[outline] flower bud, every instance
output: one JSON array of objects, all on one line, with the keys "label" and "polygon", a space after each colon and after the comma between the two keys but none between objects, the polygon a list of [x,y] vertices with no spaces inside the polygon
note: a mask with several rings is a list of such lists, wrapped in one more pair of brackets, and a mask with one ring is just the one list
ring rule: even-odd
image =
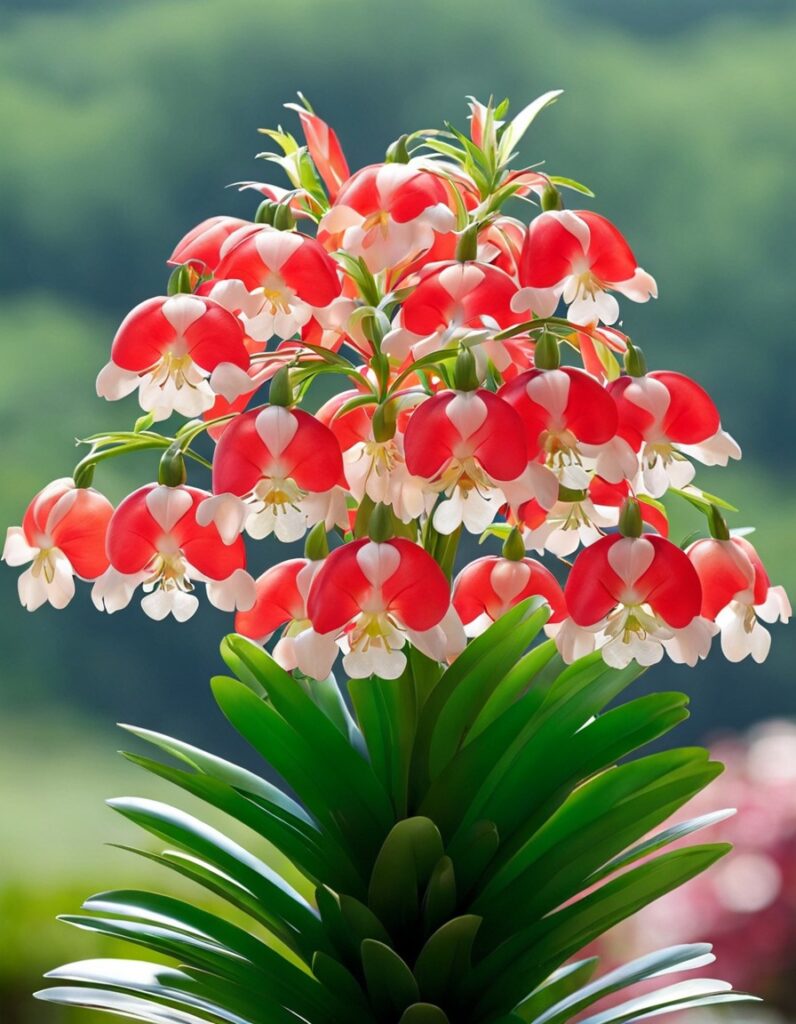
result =
[{"label": "flower bud", "polygon": [[560,365],[560,355],[558,339],[552,332],[545,330],[536,342],[534,350],[534,364],[537,369],[550,370],[558,369]]},{"label": "flower bud", "polygon": [[410,155],[407,146],[408,135],[404,134],[390,144],[386,152],[386,163],[396,163],[407,164],[410,160]]},{"label": "flower bud", "polygon": [[174,268],[169,278],[167,286],[167,294],[170,296],[183,293],[188,294],[193,294],[194,273],[189,264],[183,264]]},{"label": "flower bud", "polygon": [[394,526],[392,509],[388,506],[380,502],[375,504],[373,510],[370,515],[368,526],[368,535],[373,542],[382,543],[390,539],[394,536]]},{"label": "flower bud", "polygon": [[454,368],[454,387],[459,391],[475,391],[479,386],[475,357],[470,348],[461,348],[457,356]]},{"label": "flower bud", "polygon": [[277,204],[273,200],[265,199],[260,204],[254,216],[254,222],[258,224],[273,225]]},{"label": "flower bud", "polygon": [[374,439],[378,442],[382,443],[390,440],[394,437],[396,428],[396,416],[395,403],[386,402],[377,406],[372,419],[372,426]]},{"label": "flower bud", "polygon": [[96,464],[92,462],[85,463],[80,462],[74,471],[73,478],[76,488],[88,488],[92,485]]},{"label": "flower bud", "polygon": [[548,184],[544,189],[541,196],[540,203],[542,211],[549,211],[562,210],[564,207],[563,195],[554,185]]},{"label": "flower bud", "polygon": [[275,374],[271,381],[269,391],[268,400],[270,405],[288,407],[292,405],[294,401],[293,387],[290,382],[290,372],[289,367],[283,365]]},{"label": "flower bud", "polygon": [[522,561],[526,555],[525,545],[520,531],[515,525],[502,545],[502,553],[503,557],[512,561]]},{"label": "flower bud", "polygon": [[311,561],[320,561],[326,558],[329,553],[329,549],[328,538],[324,522],[318,522],[310,531],[307,536],[305,543],[305,557]]},{"label": "flower bud", "polygon": [[628,339],[627,348],[624,359],[625,367],[626,372],[631,376],[636,377],[641,377],[645,375],[647,371],[647,366],[645,358],[641,349],[636,346]]},{"label": "flower bud", "polygon": [[296,219],[288,203],[283,202],[276,205],[272,225],[278,230],[282,231],[293,230],[296,224]]},{"label": "flower bud", "polygon": [[478,234],[477,225],[473,224],[466,228],[459,236],[457,243],[455,255],[456,260],[463,262],[475,260],[477,256],[477,248]]},{"label": "flower bud", "polygon": [[711,504],[707,515],[710,532],[713,538],[724,541],[730,540],[731,537],[727,522],[717,506],[715,504]]},{"label": "flower bud", "polygon": [[628,497],[623,503],[620,511],[618,527],[621,534],[626,537],[637,538],[641,536],[643,531],[643,521],[638,501],[634,498]]},{"label": "flower bud", "polygon": [[183,454],[178,444],[172,444],[164,453],[160,461],[158,475],[158,483],[170,487],[177,487],[183,485],[187,479],[187,472]]}]

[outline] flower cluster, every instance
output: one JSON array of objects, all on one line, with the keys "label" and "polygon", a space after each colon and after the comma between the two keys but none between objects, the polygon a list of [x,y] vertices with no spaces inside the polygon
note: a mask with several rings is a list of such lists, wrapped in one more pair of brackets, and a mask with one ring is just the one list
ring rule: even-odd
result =
[{"label": "flower cluster", "polygon": [[[286,171],[290,188],[250,181],[239,185],[260,198],[253,221],[218,215],[196,226],[175,246],[167,294],[142,301],[122,322],[97,381],[97,394],[112,401],[136,392],[144,414],[132,430],[93,436],[72,478],[55,481],[34,498],[20,528],[11,528],[3,557],[12,565],[31,563],[19,580],[23,605],[64,607],[74,592],[74,575],[93,582],[93,603],[109,613],[127,605],[140,586],[147,615],[185,620],[196,610],[195,584],[204,582],[210,603],[232,613],[237,631],[265,643],[278,634],[274,656],[287,668],[317,679],[328,676],[340,650],[349,676],[395,678],[405,669],[407,644],[441,663],[454,659],[472,638],[519,601],[537,596],[551,608],[546,629],[567,662],[598,648],[609,665],[653,664],[664,655],[691,665],[706,656],[717,633],[726,657],[764,659],[771,638],[759,621],[787,620],[790,608],[746,538],[730,534],[716,499],[694,486],[695,464],[722,465],[741,454],[705,389],[679,371],[648,371],[642,351],[619,329],[619,297],[641,303],[657,296],[656,285],[613,222],[589,210],[564,208],[563,190],[590,195],[583,185],[527,168],[511,169],[515,149],[538,112],[559,95],[550,92],[508,121],[506,105],[471,103],[470,131],[416,132],[393,143],[384,162],[350,173],[336,134],[308,107],[298,108],[306,145],[282,130],[265,132],[280,152],[260,154]],[[159,474],[115,507],[91,486],[96,465],[111,457],[142,449],[160,452]],[[669,539],[666,502],[684,498],[706,514],[707,533],[685,550]],[[283,543],[307,540],[306,551],[252,578],[248,569],[258,541],[272,534]],[[502,544],[502,550],[459,567],[456,547],[466,533]],[[187,463],[212,470],[207,489],[187,485]],[[188,420],[168,437],[152,428],[176,413]],[[321,405],[315,397],[328,381],[343,385]]]}]

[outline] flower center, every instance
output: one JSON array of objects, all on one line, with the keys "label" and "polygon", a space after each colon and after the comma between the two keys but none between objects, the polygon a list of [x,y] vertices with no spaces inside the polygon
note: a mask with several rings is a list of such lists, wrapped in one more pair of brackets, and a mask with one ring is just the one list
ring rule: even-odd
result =
[{"label": "flower center", "polygon": [[369,612],[363,612],[358,615],[347,631],[347,638],[351,651],[364,653],[375,647],[388,652],[401,649],[405,641],[397,623],[385,610]]},{"label": "flower center", "polygon": [[452,459],[439,479],[430,485],[435,489],[444,492],[449,498],[457,487],[463,498],[467,498],[471,492],[475,491],[483,497],[488,497],[489,492],[494,488],[493,483],[483,469],[471,455],[461,459],[457,458]]},{"label": "flower center", "polygon": [[380,231],[383,237],[387,237],[390,217],[387,211],[380,210],[373,213],[366,218],[362,225],[362,230],[367,234],[374,232]]},{"label": "flower center", "polygon": [[159,551],[148,567],[149,576],[144,582],[143,586],[152,588],[156,587],[165,591],[181,591],[187,593],[193,592],[194,587],[187,575],[187,566],[181,550],[172,551]]},{"label": "flower center", "polygon": [[58,549],[54,547],[41,549],[34,559],[31,568],[32,577],[37,578],[43,575],[47,584],[52,584],[55,577],[55,565]]},{"label": "flower center", "polygon": [[177,348],[164,352],[161,358],[152,369],[146,372],[151,374],[153,382],[159,387],[164,388],[172,381],[177,390],[186,386],[192,388],[196,386],[195,381],[191,379],[191,372],[194,366],[193,360],[189,354],[181,352]]},{"label": "flower center", "polygon": [[280,313],[286,314],[290,312],[290,307],[289,298],[282,289],[275,285],[263,287],[263,294],[271,315],[276,315]]},{"label": "flower center", "polygon": [[605,634],[613,639],[621,639],[621,643],[630,644],[634,639],[645,640],[649,637],[658,639],[671,637],[671,633],[663,622],[652,610],[648,604],[638,604],[622,605],[613,612],[609,617],[604,630]]},{"label": "flower center", "polygon": [[307,492],[298,487],[293,478],[263,478],[257,485],[254,491],[254,496],[262,505],[262,510],[269,509],[276,515],[285,513],[290,509],[298,510],[299,502],[306,497]]},{"label": "flower center", "polygon": [[578,440],[570,430],[563,428],[559,430],[553,429],[546,429],[540,436],[540,445],[545,453],[545,464],[552,469],[563,469],[573,465],[582,466],[582,461],[578,446]]}]

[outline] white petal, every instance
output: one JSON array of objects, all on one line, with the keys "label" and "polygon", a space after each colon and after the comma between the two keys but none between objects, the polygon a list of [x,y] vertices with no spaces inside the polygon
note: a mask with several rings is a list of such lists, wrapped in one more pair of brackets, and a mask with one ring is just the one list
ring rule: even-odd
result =
[{"label": "white petal", "polygon": [[253,384],[252,379],[246,371],[232,363],[226,362],[218,365],[213,371],[210,377],[209,383],[213,392],[224,397],[226,401],[231,402],[240,396],[252,390]]},{"label": "white petal", "polygon": [[201,526],[207,526],[214,522],[223,542],[228,545],[233,543],[242,531],[251,511],[250,506],[240,498],[229,493],[224,493],[206,498],[197,506],[196,515],[197,523]]},{"label": "white petal", "polygon": [[169,533],[177,523],[192,507],[193,499],[187,491],[181,488],[158,485],[147,493],[145,500],[148,511],[157,524],[165,533]]},{"label": "white petal", "polygon": [[32,561],[39,552],[39,548],[32,547],[27,541],[23,529],[19,527],[8,527],[6,538],[1,558],[10,566],[20,566]]},{"label": "white petal", "polygon": [[790,602],[783,586],[771,586],[768,590],[765,601],[761,604],[755,606],[756,613],[763,621],[771,623],[779,621],[787,623],[791,617],[792,611]]},{"label": "white petal", "polygon": [[222,611],[230,612],[237,610],[246,611],[252,608],[256,599],[256,593],[254,581],[247,571],[238,568],[226,579],[217,581],[209,580],[206,585],[209,602]]},{"label": "white petal", "polygon": [[136,372],[123,369],[112,362],[108,362],[100,371],[96,380],[96,392],[98,396],[110,401],[118,400],[125,397],[135,391],[140,382],[139,376]]},{"label": "white petal", "polygon": [[679,664],[686,664],[693,668],[700,659],[705,659],[710,651],[712,638],[719,631],[719,627],[715,623],[697,615],[687,627],[680,629],[673,630],[674,635],[672,639],[663,640],[663,645],[672,661]]},{"label": "white petal", "polygon": [[285,450],[293,439],[298,429],[298,419],[286,408],[279,406],[268,406],[259,413],[255,420],[255,428],[263,443],[274,458],[278,458]]},{"label": "white petal", "polygon": [[295,635],[293,639],[296,667],[305,675],[311,678],[322,680],[326,679],[330,675],[339,650],[333,634],[320,634],[311,629],[307,629]]},{"label": "white petal", "polygon": [[374,644],[367,651],[351,651],[343,657],[343,666],[350,678],[366,678],[373,675],[383,679],[397,679],[402,673],[406,665],[406,657],[402,650],[387,650],[380,646]]},{"label": "white petal", "polygon": [[197,610],[199,602],[195,596],[178,590],[166,590],[159,588],[142,598],[141,607],[147,616],[158,621],[162,620],[170,614],[179,622],[187,621]]},{"label": "white petal", "polygon": [[378,543],[369,541],[356,552],[356,560],[360,569],[367,580],[375,590],[380,589],[384,584],[399,568],[401,559],[398,550],[392,545],[388,543]]},{"label": "white petal", "polygon": [[112,614],[128,605],[136,588],[147,577],[146,573],[131,575],[122,574],[110,566],[94,583],[91,594],[92,600],[97,609]]}]

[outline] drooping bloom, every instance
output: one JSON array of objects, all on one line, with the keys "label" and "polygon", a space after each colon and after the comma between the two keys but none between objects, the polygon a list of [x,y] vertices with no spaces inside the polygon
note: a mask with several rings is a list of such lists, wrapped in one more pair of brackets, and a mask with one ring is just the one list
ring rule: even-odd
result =
[{"label": "drooping bloom", "polygon": [[601,215],[587,211],[547,211],[531,221],[520,261],[520,284],[529,290],[525,305],[541,315],[548,315],[534,305],[535,294],[542,290],[553,290],[568,306],[568,319],[576,324],[588,324],[598,321],[608,325],[615,323],[619,316],[619,305],[612,292],[618,292],[634,301],[643,302],[657,295],[657,287],[653,278],[639,266],[628,244],[613,224]]},{"label": "drooping bloom", "polygon": [[698,540],[687,549],[687,553],[700,579],[702,587],[702,615],[716,622],[720,630],[722,652],[729,661],[738,662],[750,655],[759,664],[767,658],[771,642],[770,633],[759,620],[769,623],[790,620],[791,607],[783,586],[773,586],[758,554],[750,542],[740,536],[725,540],[710,538]]},{"label": "drooping bloom", "polygon": [[[497,395],[484,389],[468,392],[444,392],[429,398],[414,410],[407,427],[404,440],[407,470],[413,475],[425,478],[432,490],[445,496],[433,515],[434,526],[440,533],[451,534],[462,522],[469,532],[481,533],[492,521],[505,502],[518,497],[512,484],[519,481],[528,466],[528,461],[522,421],[514,409]],[[526,499],[532,495],[526,492],[522,497]]]},{"label": "drooping bloom", "polygon": [[[616,434],[618,421],[615,403],[599,382],[584,371],[569,367],[548,370],[534,369],[521,374],[500,389],[499,396],[517,411],[524,425],[529,460],[540,462],[550,470],[564,487],[578,489],[587,488],[598,456]],[[637,466],[635,458],[628,452],[625,468],[633,475]]]},{"label": "drooping bloom", "polygon": [[429,510],[434,500],[434,493],[428,490],[427,480],[409,473],[406,467],[403,433],[399,422],[392,437],[379,440],[374,433],[373,422],[375,405],[358,406],[341,413],[343,406],[349,401],[357,397],[357,392],[347,390],[332,398],[317,411],[317,418],[329,427],[337,439],[341,449],[348,489],[358,503],[366,496],[374,502],[390,505],[397,516],[407,523]]},{"label": "drooping bloom", "polygon": [[562,588],[551,572],[539,562],[529,558],[517,560],[496,556],[486,556],[469,563],[456,578],[453,591],[453,605],[463,624],[466,636],[471,637],[479,635],[512,607],[525,599],[535,596],[541,596],[551,608],[550,623],[560,622],[566,615],[566,605]]},{"label": "drooping bloom", "polygon": [[157,420],[167,419],[174,410],[187,417],[197,417],[214,404],[217,389],[230,391],[230,381],[243,381],[251,359],[244,343],[244,330],[239,320],[226,309],[209,298],[186,294],[150,298],[136,306],[122,322],[112,343],[111,359],[97,377],[97,394],[109,400],[120,399],[138,389],[140,406]]},{"label": "drooping bloom", "polygon": [[604,537],[581,551],[570,572],[564,590],[569,616],[556,634],[556,642],[564,660],[570,662],[598,647],[608,666],[623,668],[635,659],[640,665],[652,665],[662,658],[665,650],[673,661],[693,665],[708,654],[712,637],[718,628],[701,615],[702,595],[699,578],[687,555],[676,545],[659,536],[625,537],[617,534]]},{"label": "drooping bloom", "polygon": [[354,257],[362,257],[372,273],[396,267],[433,245],[436,233],[446,233],[455,230],[456,219],[445,183],[440,177],[407,164],[389,163],[368,166],[355,173],[341,188],[332,207],[319,224],[319,239],[330,249],[341,248]]},{"label": "drooping bloom", "polygon": [[249,535],[259,539],[273,533],[283,542],[298,540],[316,522],[327,521],[329,528],[345,518],[344,479],[341,453],[336,439],[328,428],[307,412],[273,405],[244,412],[232,421],[219,439],[213,459],[213,496],[204,502],[198,514],[199,523],[215,522],[223,538],[229,542],[245,527]]},{"label": "drooping bloom", "polygon": [[20,601],[27,610],[34,611],[47,602],[60,610],[69,603],[75,592],[74,576],[86,580],[94,580],[106,570],[108,563],[105,547],[106,531],[114,509],[107,498],[92,488],[77,488],[72,478],[61,478],[50,483],[33,498],[25,513],[21,527],[9,527],[1,559],[11,566],[20,566],[32,563],[19,577],[18,590]]},{"label": "drooping bloom", "polygon": [[222,250],[222,258],[216,270],[216,278],[228,282],[218,298],[225,306],[239,310],[248,335],[257,341],[266,341],[275,335],[283,339],[290,339],[315,315],[332,303],[342,292],[335,262],[316,240],[294,231],[281,231],[267,225],[259,225],[244,233],[235,244]]},{"label": "drooping bloom", "polygon": [[280,563],[266,570],[255,582],[256,599],[250,610],[237,612],[235,620],[235,631],[264,644],[268,642],[277,630],[282,629],[282,634],[273,650],[274,659],[289,672],[296,669],[310,678],[325,679],[330,675],[338,650],[334,633],[320,634],[313,629],[307,610],[307,598],[312,581],[323,564],[322,560],[313,561],[305,558],[297,558]]},{"label": "drooping bloom", "polygon": [[639,377],[624,376],[609,383],[608,389],[618,408],[618,439],[639,455],[641,462],[641,489],[654,498],[663,495],[669,486],[683,487],[694,478],[694,468],[687,455],[707,465],[726,465],[729,458],[740,458],[740,449],[732,437],[721,428],[719,413],[707,392],[693,380],[682,374],[671,371],[655,371]]},{"label": "drooping bloom", "polygon": [[[469,334],[482,335],[485,342],[491,335],[517,322],[519,318],[510,308],[517,286],[505,271],[489,264],[456,261],[433,268],[423,276],[415,289],[403,304],[391,331],[384,337],[383,350],[401,361],[411,353],[418,358]],[[488,353],[499,368],[505,368],[509,361],[498,342],[492,342]]]},{"label": "drooping bloom", "polygon": [[451,609],[449,584],[440,567],[423,548],[403,537],[379,543],[363,538],[333,550],[313,580],[307,603],[308,615],[314,629],[321,634],[336,633],[345,654],[343,666],[350,677],[363,678],[373,674],[386,679],[397,678],[405,667],[406,657],[402,649],[408,639],[420,651],[441,662],[458,653],[464,647],[464,636],[460,621]]},{"label": "drooping bloom", "polygon": [[198,608],[198,600],[193,592],[195,582],[205,582],[208,599],[216,607],[225,611],[250,608],[254,601],[254,583],[245,568],[246,560],[243,540],[239,537],[226,545],[213,524],[202,525],[197,521],[196,510],[208,496],[206,491],[184,485],[173,487],[150,483],[140,488],[123,500],[112,516],[107,533],[107,550],[110,566],[94,585],[92,597],[97,608],[112,613],[128,605],[138,585],[146,592],[140,606],[149,617],[159,620],[171,614],[179,622],[189,619]]},{"label": "drooping bloom", "polygon": [[252,223],[235,217],[221,215],[208,218],[194,227],[179,241],[167,262],[172,265],[191,264],[202,274],[214,271],[219,262],[222,248],[231,235]]}]

